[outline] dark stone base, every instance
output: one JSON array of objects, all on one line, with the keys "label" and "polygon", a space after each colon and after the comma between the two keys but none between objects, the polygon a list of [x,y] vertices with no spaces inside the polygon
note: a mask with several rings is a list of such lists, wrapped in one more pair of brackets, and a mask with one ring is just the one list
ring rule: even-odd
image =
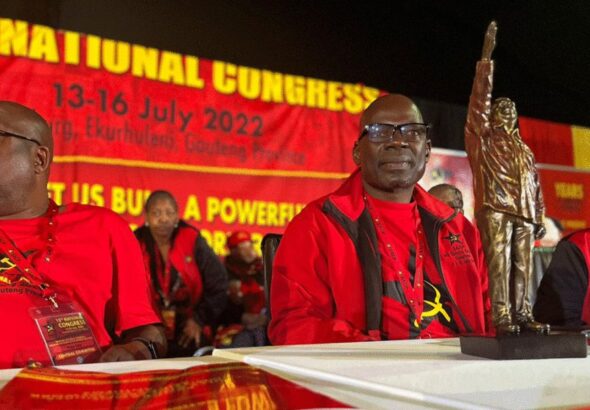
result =
[{"label": "dark stone base", "polygon": [[587,356],[587,340],[584,334],[576,333],[564,333],[544,335],[539,335],[531,333],[524,333],[516,336],[508,335],[493,337],[461,336],[460,340],[461,352],[465,354],[498,360],[533,359],[560,358],[582,358]]}]

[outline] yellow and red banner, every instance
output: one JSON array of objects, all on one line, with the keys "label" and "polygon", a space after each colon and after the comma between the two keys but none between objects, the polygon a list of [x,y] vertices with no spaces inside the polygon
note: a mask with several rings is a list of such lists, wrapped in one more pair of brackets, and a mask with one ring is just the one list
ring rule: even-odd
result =
[{"label": "yellow and red banner", "polygon": [[223,253],[226,233],[239,228],[252,232],[257,240],[266,232],[281,232],[292,217],[310,200],[334,189],[353,168],[350,151],[357,132],[358,115],[380,92],[360,84],[348,84],[274,72],[195,57],[69,31],[60,31],[22,21],[0,18],[0,98],[19,102],[35,109],[52,123],[55,142],[55,154],[49,189],[58,203],[75,201],[109,207],[136,225],[142,222],[142,206],[150,191],[161,189],[170,190],[178,199],[181,217],[201,228],[217,253]]},{"label": "yellow and red banner", "polygon": [[[178,200],[182,218],[198,227],[217,253],[225,254],[226,233],[239,229],[251,232],[256,242],[267,232],[282,232],[287,223],[310,201],[335,189],[354,168],[350,152],[358,133],[359,114],[381,91],[364,85],[328,81],[232,64],[69,31],[59,31],[49,27],[0,17],[0,99],[16,101],[35,109],[52,124],[55,142],[55,152],[49,187],[52,196],[59,204],[73,201],[109,207],[135,225],[141,224],[143,204],[150,192],[159,189],[170,190]],[[551,149],[556,164],[567,165],[590,166],[584,155],[588,142],[583,129],[522,118],[522,134],[542,162],[548,159],[541,137],[549,139],[561,149]],[[590,225],[588,206],[570,207],[567,216],[561,202],[548,200],[548,214],[573,221],[569,226]],[[449,155],[449,174],[464,175],[463,161],[453,161],[454,155],[441,151],[437,155]],[[432,182],[443,182],[446,176],[439,173]],[[582,183],[582,194],[590,189],[587,181]],[[562,142],[561,134],[568,135],[567,144]],[[461,181],[464,191],[471,188]]]},{"label": "yellow and red banner", "polygon": [[556,123],[520,116],[519,123],[522,138],[533,151],[538,163],[542,163],[566,166],[584,170],[590,170],[590,128],[573,125]]},{"label": "yellow and red banner", "polygon": [[131,409],[201,409],[206,410],[263,409],[348,408],[346,405],[267,372],[242,363],[199,365],[183,370],[159,370],[118,374],[65,370],[55,368],[23,369],[0,391],[0,408],[5,409]]}]

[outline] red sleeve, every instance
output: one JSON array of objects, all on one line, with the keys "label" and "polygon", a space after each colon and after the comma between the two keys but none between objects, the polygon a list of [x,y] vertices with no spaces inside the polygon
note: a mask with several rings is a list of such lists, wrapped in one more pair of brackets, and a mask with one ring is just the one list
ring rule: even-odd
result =
[{"label": "red sleeve", "polygon": [[145,268],[139,244],[127,223],[121,218],[115,214],[111,214],[111,217],[107,217],[105,223],[110,229],[111,241],[111,253],[113,268],[113,295],[116,299],[116,318],[105,318],[105,320],[115,320],[115,332],[120,336],[123,331],[148,324],[160,323],[160,319],[153,308],[150,290],[151,283]]},{"label": "red sleeve", "polygon": [[282,239],[274,261],[271,290],[271,322],[269,326],[269,337],[272,343],[277,345],[290,344],[331,343],[374,340],[346,321],[335,318],[335,302],[331,292],[328,271],[330,258],[337,258],[338,255],[328,254],[326,230],[335,230],[333,226],[327,227],[324,219],[323,230],[317,219],[326,218],[318,208],[305,210],[290,223]]}]

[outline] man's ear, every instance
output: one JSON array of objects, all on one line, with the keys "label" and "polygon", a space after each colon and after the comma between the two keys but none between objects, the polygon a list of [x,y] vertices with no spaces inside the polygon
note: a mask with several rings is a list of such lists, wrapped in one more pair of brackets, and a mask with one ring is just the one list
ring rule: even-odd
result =
[{"label": "man's ear", "polygon": [[352,155],[354,163],[358,166],[360,166],[360,149],[358,141],[357,140],[354,144],[352,152]]},{"label": "man's ear", "polygon": [[429,138],[426,142],[425,162],[426,163],[428,163],[430,157],[432,146],[431,140]]},{"label": "man's ear", "polygon": [[48,148],[44,146],[40,146],[35,149],[33,161],[34,161],[34,167],[35,173],[40,174],[45,173],[48,171],[51,160],[50,152]]}]

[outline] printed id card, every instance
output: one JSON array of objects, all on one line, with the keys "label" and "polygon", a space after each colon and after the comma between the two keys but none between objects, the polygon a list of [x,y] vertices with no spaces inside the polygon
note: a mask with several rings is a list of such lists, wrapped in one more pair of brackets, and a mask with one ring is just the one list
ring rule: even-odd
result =
[{"label": "printed id card", "polygon": [[37,326],[53,365],[79,364],[98,361],[102,352],[82,312],[70,303],[60,303],[58,307],[48,306],[33,307],[29,311]]}]

